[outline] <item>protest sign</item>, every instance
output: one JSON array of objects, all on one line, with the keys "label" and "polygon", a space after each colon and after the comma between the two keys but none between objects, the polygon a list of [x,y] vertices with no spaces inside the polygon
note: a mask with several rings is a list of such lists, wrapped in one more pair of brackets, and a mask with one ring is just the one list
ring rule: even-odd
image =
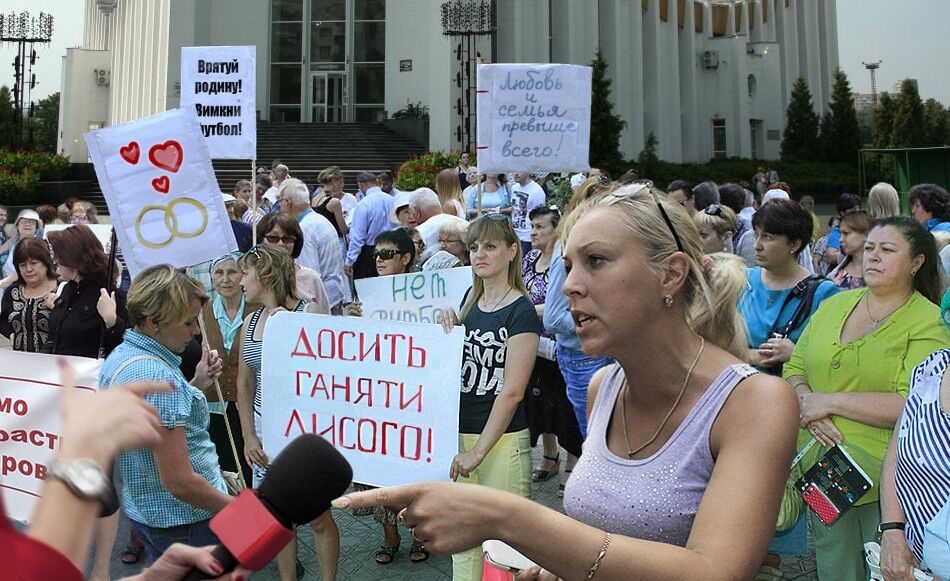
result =
[{"label": "protest sign", "polygon": [[472,286],[471,266],[398,275],[364,278],[355,281],[356,290],[362,305],[363,316],[372,319],[409,322],[436,323],[438,314],[449,307],[458,310],[465,292]]},{"label": "protest sign", "polygon": [[354,481],[381,487],[427,480],[446,480],[452,459],[458,451],[458,427],[463,329],[457,326],[449,336],[437,325],[376,321],[363,317],[336,317],[303,313],[280,312],[268,319],[263,341],[262,400],[263,448],[271,459],[288,443],[303,433],[315,433],[330,441],[347,459],[354,469]]},{"label": "protest sign", "polygon": [[[112,226],[108,224],[86,224],[92,231],[103,246],[105,252],[111,239]],[[49,232],[61,231],[72,226],[71,224],[48,224],[44,226],[43,233],[44,238],[48,238]]]},{"label": "protest sign", "polygon": [[255,74],[256,46],[227,46],[183,47],[181,51],[181,107],[195,110],[212,159],[256,159],[256,78]]},{"label": "protest sign", "polygon": [[97,390],[99,370],[103,361],[94,359],[0,350],[0,449],[0,488],[8,516],[14,520],[28,521],[40,497],[48,466],[60,447],[61,420],[60,409],[61,385],[57,360],[62,357],[67,360],[76,372],[76,386],[81,393],[91,394]]},{"label": "protest sign", "polygon": [[194,109],[174,109],[164,113],[84,134],[127,267],[133,277],[145,267],[165,263],[178,267],[191,266],[238,249],[206,147],[199,130]]},{"label": "protest sign", "polygon": [[575,171],[589,170],[590,111],[592,68],[584,66],[555,64],[487,64],[477,66],[477,110],[478,166],[480,173]]}]

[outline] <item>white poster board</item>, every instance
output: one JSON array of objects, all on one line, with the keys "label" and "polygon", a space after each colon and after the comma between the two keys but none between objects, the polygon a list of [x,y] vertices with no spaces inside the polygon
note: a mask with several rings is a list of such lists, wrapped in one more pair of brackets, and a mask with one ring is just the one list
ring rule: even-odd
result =
[{"label": "white poster board", "polygon": [[262,396],[263,447],[270,458],[275,457],[285,445],[302,433],[315,433],[330,441],[352,465],[355,481],[381,487],[428,480],[447,480],[451,461],[457,453],[463,329],[457,326],[449,336],[437,325],[378,321],[362,317],[337,317],[313,314],[280,312],[267,320],[263,347]]},{"label": "white poster board", "polygon": [[471,266],[398,275],[363,278],[355,281],[356,290],[362,305],[363,316],[371,319],[409,322],[438,323],[437,315],[447,308],[458,310],[465,292],[472,286]]},{"label": "white poster board", "polygon": [[[17,521],[28,521],[40,497],[47,469],[60,446],[61,419],[60,410],[61,385],[57,360],[63,356],[0,350],[0,489],[8,516]],[[75,370],[77,389],[83,393],[95,393],[102,360],[79,357],[64,357]]]},{"label": "white poster board", "polygon": [[206,146],[199,130],[194,109],[174,109],[160,114],[84,134],[127,267],[133,277],[145,267],[165,263],[178,267],[192,266],[238,249]]},{"label": "white poster board", "polygon": [[[85,224],[90,228],[102,245],[104,251],[108,251],[108,245],[111,239],[112,226],[109,224]],[[48,224],[44,226],[43,232],[44,238],[48,238],[49,233],[64,230],[72,226],[71,224]]]},{"label": "white poster board", "polygon": [[481,173],[589,171],[590,118],[592,69],[586,66],[555,64],[484,64],[477,67],[477,112],[478,168]]},{"label": "white poster board", "polygon": [[181,52],[181,107],[195,110],[202,134],[206,141],[212,159],[256,159],[256,46],[224,46],[182,47]]}]

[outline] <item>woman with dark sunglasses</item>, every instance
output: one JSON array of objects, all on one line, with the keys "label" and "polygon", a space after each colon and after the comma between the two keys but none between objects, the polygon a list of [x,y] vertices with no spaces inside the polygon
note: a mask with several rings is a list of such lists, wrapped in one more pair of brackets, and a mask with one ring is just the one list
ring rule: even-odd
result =
[{"label": "woman with dark sunglasses", "polygon": [[[288,251],[295,260],[299,257],[303,246],[303,234],[297,220],[287,214],[276,212],[267,215],[259,222],[257,230],[257,244],[266,244],[281,247]],[[322,309],[328,306],[329,302],[320,273],[307,267],[301,266],[295,262],[297,288],[301,298],[315,304]]]},{"label": "woman with dark sunglasses", "polygon": [[[378,276],[384,276],[404,274],[412,272],[415,259],[415,245],[406,228],[399,228],[380,234],[375,241],[374,255]],[[400,536],[395,513],[383,507],[374,507],[358,513],[358,517],[371,515],[383,527],[384,539],[374,555],[375,561],[382,565],[391,563],[398,552],[400,544]],[[429,554],[422,544],[414,540],[409,550],[409,560],[414,563],[428,560]],[[346,307],[345,313],[350,316],[362,316],[361,303],[357,300]],[[355,488],[362,491],[371,490],[373,487],[355,482]]]}]

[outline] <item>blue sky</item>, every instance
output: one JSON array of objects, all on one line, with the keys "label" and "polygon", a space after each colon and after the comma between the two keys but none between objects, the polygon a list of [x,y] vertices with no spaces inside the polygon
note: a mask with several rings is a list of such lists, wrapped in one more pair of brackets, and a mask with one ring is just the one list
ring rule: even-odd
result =
[{"label": "blue sky", "polygon": [[[870,92],[870,78],[861,61],[884,61],[878,72],[878,90],[887,90],[896,81],[909,77],[917,79],[923,99],[933,97],[950,106],[950,75],[946,62],[950,52],[950,0],[837,0],[840,67],[848,74],[855,91]],[[34,101],[60,89],[61,60],[67,47],[80,45],[85,0],[3,0],[2,12],[29,10],[34,13],[42,11],[53,13],[55,19],[53,44],[37,49],[39,60],[34,69],[39,83],[34,92]],[[0,84],[12,85],[13,44],[0,45]]]}]

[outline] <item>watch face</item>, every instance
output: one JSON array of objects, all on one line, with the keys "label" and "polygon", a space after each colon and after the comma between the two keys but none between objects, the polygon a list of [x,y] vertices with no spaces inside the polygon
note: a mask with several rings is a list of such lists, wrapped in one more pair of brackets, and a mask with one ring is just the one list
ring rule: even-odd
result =
[{"label": "watch face", "polygon": [[104,485],[102,472],[95,465],[81,464],[76,467],[72,481],[81,494],[92,497],[100,495],[104,492]]}]

